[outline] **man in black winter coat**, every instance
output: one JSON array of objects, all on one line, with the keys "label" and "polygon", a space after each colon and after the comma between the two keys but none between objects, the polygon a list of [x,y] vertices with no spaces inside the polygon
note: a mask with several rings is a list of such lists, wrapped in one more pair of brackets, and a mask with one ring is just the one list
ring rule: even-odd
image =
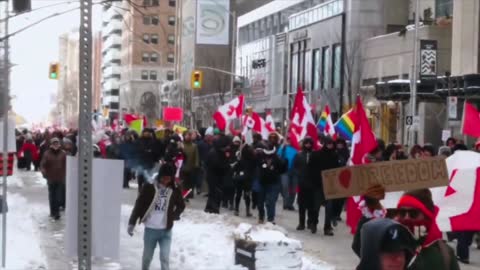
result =
[{"label": "man in black winter coat", "polygon": [[308,212],[308,221],[307,219],[308,228],[312,227],[311,226],[313,215],[313,200],[314,202],[313,184],[311,180],[313,177],[312,172],[308,169],[313,167],[310,164],[312,160],[313,146],[313,141],[310,137],[306,137],[302,142],[302,150],[296,156],[294,162],[294,169],[296,172],[298,179],[299,192],[298,193],[297,201],[299,209],[299,225],[297,226],[297,230],[305,230],[305,223],[306,215]]},{"label": "man in black winter coat", "polygon": [[138,156],[139,160],[139,166],[137,171],[138,188],[140,192],[142,186],[146,180],[144,172],[152,170],[160,159],[159,151],[158,147],[158,143],[155,137],[153,130],[149,129],[143,129],[141,136],[136,143]]},{"label": "man in black winter coat", "polygon": [[208,154],[206,162],[207,174],[206,176],[208,185],[208,197],[205,212],[210,213],[219,213],[222,196],[223,181],[230,169],[230,165],[227,161],[229,158],[230,153],[227,149],[230,143],[228,138],[224,136],[220,136],[213,144],[213,147]]},{"label": "man in black winter coat", "polygon": [[323,148],[319,151],[313,153],[309,169],[312,173],[313,189],[314,194],[313,203],[313,210],[310,228],[312,233],[316,233],[319,213],[321,205],[325,206],[325,211],[324,234],[328,236],[333,236],[333,230],[331,222],[332,214],[332,202],[325,199],[323,187],[323,180],[322,173],[323,171],[340,167],[337,153],[335,143],[331,138],[325,138]]}]

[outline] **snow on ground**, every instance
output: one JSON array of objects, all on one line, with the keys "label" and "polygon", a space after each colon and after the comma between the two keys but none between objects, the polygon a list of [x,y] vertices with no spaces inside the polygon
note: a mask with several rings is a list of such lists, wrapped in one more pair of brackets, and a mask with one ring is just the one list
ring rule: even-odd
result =
[{"label": "snow on ground", "polygon": [[[173,239],[170,258],[171,269],[194,270],[234,270],[247,269],[238,265],[234,265],[234,233],[236,225],[231,222],[227,216],[207,214],[201,211],[187,209],[182,215],[181,220],[176,222],[173,229]],[[141,263],[142,252],[143,248],[143,225],[136,226],[134,237],[129,237],[126,232],[128,219],[131,212],[132,207],[127,205],[122,205],[122,211],[121,246],[129,246],[128,256],[130,257],[129,264],[133,267],[139,267]],[[304,257],[302,270],[329,270],[334,268],[323,262],[314,262]],[[152,265],[152,269],[159,269],[159,251],[157,247]],[[125,255],[121,249],[120,260],[124,259]],[[258,237],[272,237],[274,233],[268,235]]]},{"label": "snow on ground", "polygon": [[[28,206],[27,200],[23,197],[21,195],[8,193],[7,196],[8,207],[7,220],[7,245],[6,270],[25,270],[46,269],[46,259],[40,247],[37,229],[32,220],[32,208]],[[12,179],[16,179],[14,176]]]}]

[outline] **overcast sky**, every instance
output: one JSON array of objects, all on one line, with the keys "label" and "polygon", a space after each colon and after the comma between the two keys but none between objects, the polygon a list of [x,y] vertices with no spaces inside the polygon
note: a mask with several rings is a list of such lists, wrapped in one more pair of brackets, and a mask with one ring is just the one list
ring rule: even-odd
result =
[{"label": "overcast sky", "polygon": [[[48,79],[48,72],[49,64],[58,60],[59,35],[79,26],[79,10],[63,15],[52,18],[33,27],[15,36],[10,39],[11,55],[11,63],[17,66],[12,67],[11,80],[11,95],[17,96],[13,101],[13,110],[26,118],[30,122],[38,122],[46,119],[53,105],[52,96],[57,92],[57,81]],[[67,4],[51,7],[32,12],[28,14],[16,17],[10,21],[10,33],[20,28],[52,14],[61,12],[79,6],[79,1],[65,0],[32,0],[32,9],[63,2]],[[95,27],[98,31],[101,23],[101,9],[97,4],[93,14]]]}]

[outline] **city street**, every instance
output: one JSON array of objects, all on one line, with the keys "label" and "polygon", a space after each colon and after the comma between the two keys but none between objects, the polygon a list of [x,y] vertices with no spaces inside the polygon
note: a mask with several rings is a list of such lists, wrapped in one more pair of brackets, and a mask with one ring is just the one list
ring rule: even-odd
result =
[{"label": "city street", "polygon": [[[243,222],[255,224],[256,218],[236,217],[229,210],[224,210],[220,216],[204,214],[202,210],[205,204],[205,198],[201,195],[190,201],[181,221],[177,222],[174,228],[174,240],[171,253],[171,269],[227,269],[234,270],[243,268],[233,265],[233,241],[231,241],[231,233],[237,225]],[[76,263],[65,257],[63,245],[65,220],[54,222],[49,219],[46,183],[39,173],[31,172],[18,172],[9,179],[9,203],[17,202],[19,197],[27,198],[25,202],[28,206],[31,222],[39,244],[43,258],[32,258],[34,262],[21,268],[6,268],[11,270],[24,269],[76,269]],[[297,213],[284,211],[278,205],[277,224],[287,230],[289,237],[303,241],[305,255],[303,270],[344,269],[354,269],[357,263],[357,259],[350,248],[352,238],[348,233],[344,223],[340,223],[335,232],[335,237],[326,237],[321,233],[314,235],[306,231],[302,232],[294,231],[297,224]],[[133,187],[128,190],[123,190],[120,241],[120,260],[111,260],[94,258],[94,269],[114,270],[119,269],[139,269],[141,260],[142,248],[143,226],[137,226],[133,237],[127,236],[126,227],[128,217],[135,199],[137,190]],[[472,248],[471,257],[472,265],[468,266],[462,265],[462,269],[477,269],[480,265],[480,251]],[[10,205],[9,218],[14,219],[19,214],[15,212],[16,207]],[[13,235],[8,232],[9,244],[14,242],[22,235]],[[156,254],[151,269],[159,269],[159,263]],[[7,253],[7,265],[12,256],[18,256],[12,253]],[[241,210],[241,216],[245,214]]]}]

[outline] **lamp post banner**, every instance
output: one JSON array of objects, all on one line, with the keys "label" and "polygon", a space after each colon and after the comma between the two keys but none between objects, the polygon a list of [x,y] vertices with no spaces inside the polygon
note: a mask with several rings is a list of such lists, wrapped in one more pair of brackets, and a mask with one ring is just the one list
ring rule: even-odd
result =
[{"label": "lamp post banner", "polygon": [[197,3],[196,26],[196,40],[197,44],[222,45],[229,45],[229,30],[230,8],[230,0],[198,0]]},{"label": "lamp post banner", "polygon": [[436,40],[420,40],[420,79],[423,80],[434,79],[437,75],[437,53],[438,45]]}]

